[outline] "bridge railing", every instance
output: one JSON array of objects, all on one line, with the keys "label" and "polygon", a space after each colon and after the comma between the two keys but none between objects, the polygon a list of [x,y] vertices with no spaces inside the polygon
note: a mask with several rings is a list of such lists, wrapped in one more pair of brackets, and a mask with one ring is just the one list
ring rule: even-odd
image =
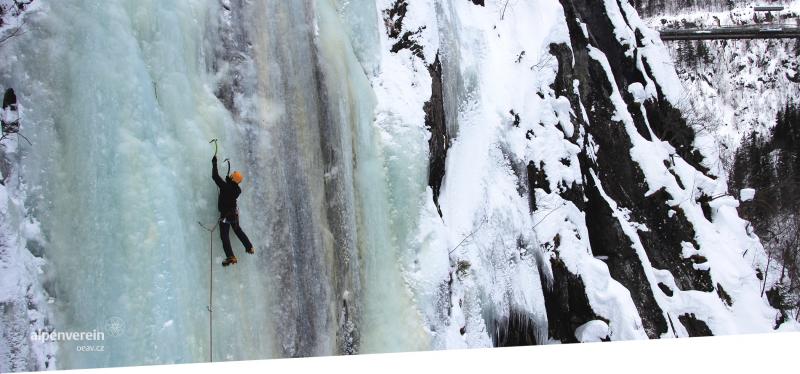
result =
[{"label": "bridge railing", "polygon": [[781,39],[800,38],[800,26],[788,24],[761,24],[757,25],[751,25],[716,27],[692,28],[666,28],[659,30],[660,34],[662,40],[704,40],[727,39]]},{"label": "bridge railing", "polygon": [[797,24],[759,24],[755,25],[727,25],[707,27],[693,27],[689,28],[669,27],[658,28],[657,31],[662,32],[666,31],[669,32],[676,32],[709,31],[718,30],[722,31],[729,30],[733,31],[737,30],[750,31],[755,31],[767,29],[799,30],[800,28]]}]

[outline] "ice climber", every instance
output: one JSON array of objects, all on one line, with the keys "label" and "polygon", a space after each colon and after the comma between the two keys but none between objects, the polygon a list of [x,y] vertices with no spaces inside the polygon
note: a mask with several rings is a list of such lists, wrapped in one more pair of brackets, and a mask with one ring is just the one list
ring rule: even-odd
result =
[{"label": "ice climber", "polygon": [[239,223],[237,204],[237,199],[241,192],[239,185],[243,179],[242,173],[236,170],[223,180],[219,175],[217,165],[217,160],[216,155],[212,158],[212,177],[219,188],[218,209],[220,213],[220,222],[219,220],[220,233],[224,251],[227,257],[221,264],[224,266],[237,263],[237,259],[233,253],[230,242],[229,231],[231,227],[236,235],[245,247],[247,253],[254,254],[254,248],[247,236],[242,230]]}]

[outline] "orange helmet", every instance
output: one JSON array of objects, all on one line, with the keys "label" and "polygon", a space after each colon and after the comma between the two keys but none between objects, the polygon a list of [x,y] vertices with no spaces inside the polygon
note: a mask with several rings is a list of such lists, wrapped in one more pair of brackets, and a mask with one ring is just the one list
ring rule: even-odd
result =
[{"label": "orange helmet", "polygon": [[238,171],[234,171],[232,174],[231,172],[230,179],[233,181],[238,184],[243,180],[243,175],[242,173]]}]

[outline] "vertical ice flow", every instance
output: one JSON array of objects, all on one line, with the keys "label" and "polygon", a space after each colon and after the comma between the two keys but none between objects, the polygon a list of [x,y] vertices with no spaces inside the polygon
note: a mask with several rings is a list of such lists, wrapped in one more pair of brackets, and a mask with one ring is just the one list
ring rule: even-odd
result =
[{"label": "vertical ice flow", "polygon": [[[214,360],[220,360],[420,349],[422,332],[398,263],[401,252],[390,213],[390,187],[380,139],[373,128],[374,100],[368,77],[377,69],[377,12],[370,2],[311,1],[273,2],[224,2],[197,0],[178,2],[140,1],[101,2],[88,0],[44,5],[32,20],[23,42],[10,45],[17,61],[9,65],[8,84],[17,87],[27,111],[28,135],[37,146],[23,154],[21,178],[37,192],[29,195],[28,208],[41,222],[47,240],[46,253],[56,280],[49,286],[59,331],[104,330],[109,320],[125,323],[121,336],[107,336],[104,352],[77,353],[75,343],[60,343],[58,365],[65,368],[204,361],[208,358],[209,261],[214,261]],[[220,160],[227,158],[246,175],[240,205],[241,224],[256,246],[257,255],[249,258],[234,237],[234,250],[241,261],[231,270],[218,266],[223,257],[217,233],[213,236],[214,258],[209,260],[209,236],[196,222],[212,225],[216,218],[216,189],[210,179],[211,138],[220,138]]]}]

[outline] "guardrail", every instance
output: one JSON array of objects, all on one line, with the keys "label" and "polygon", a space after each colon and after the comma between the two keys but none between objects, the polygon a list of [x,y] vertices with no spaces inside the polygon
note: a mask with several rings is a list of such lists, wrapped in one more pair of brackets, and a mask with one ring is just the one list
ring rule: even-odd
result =
[{"label": "guardrail", "polygon": [[675,40],[704,40],[727,39],[771,39],[794,38],[800,38],[800,27],[792,24],[764,24],[760,25],[732,26],[726,26],[706,28],[690,28],[686,29],[668,28],[659,30],[662,40],[666,41]]},{"label": "guardrail", "polygon": [[754,6],[753,8],[755,12],[762,12],[781,11],[785,10],[785,6]]}]

